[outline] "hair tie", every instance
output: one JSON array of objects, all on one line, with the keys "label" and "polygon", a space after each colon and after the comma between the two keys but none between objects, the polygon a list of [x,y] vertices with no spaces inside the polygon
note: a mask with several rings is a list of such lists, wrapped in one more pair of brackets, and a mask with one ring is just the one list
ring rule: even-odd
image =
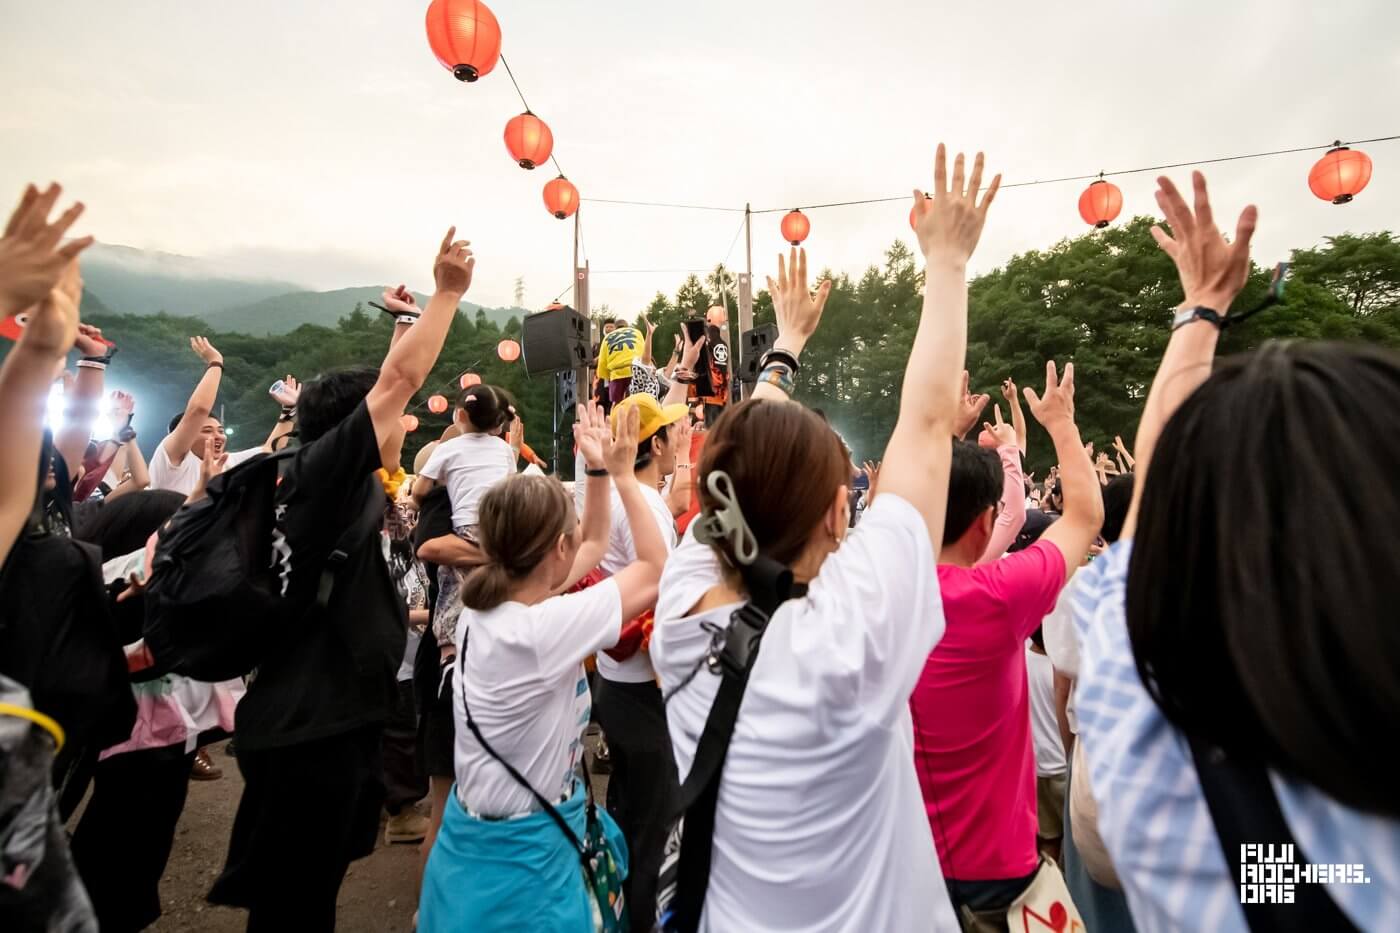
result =
[{"label": "hair tie", "polygon": [[759,549],[755,538],[745,519],[733,490],[732,482],[726,471],[712,470],[704,479],[710,493],[720,505],[714,509],[703,511],[695,524],[695,538],[705,544],[714,545],[722,542],[728,545],[727,552],[741,565],[748,566],[758,557]]}]

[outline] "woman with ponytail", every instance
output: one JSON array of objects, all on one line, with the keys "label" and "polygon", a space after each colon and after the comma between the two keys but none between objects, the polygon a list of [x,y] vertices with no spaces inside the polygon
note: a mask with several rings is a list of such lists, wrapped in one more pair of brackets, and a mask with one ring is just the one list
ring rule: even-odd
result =
[{"label": "woman with ponytail", "polygon": [[[500,930],[592,931],[595,907],[574,842],[586,837],[585,788],[577,773],[582,755],[581,735],[590,718],[590,699],[582,662],[588,656],[617,644],[624,623],[653,604],[667,550],[634,474],[639,418],[635,408],[619,421],[615,439],[599,406],[585,408],[574,434],[585,459],[589,496],[581,525],[568,495],[554,478],[519,474],[493,486],[480,500],[477,528],[483,563],[467,574],[460,591],[462,609],[457,627],[455,784],[424,875],[418,928],[424,932]],[[560,595],[596,566],[606,552],[610,522],[610,476],[634,530],[636,562],[579,594]],[[605,812],[597,813],[619,869],[625,873],[626,855],[620,832]]]},{"label": "woman with ponytail", "polygon": [[[978,154],[965,187],[963,156],[956,158],[950,189],[942,146],[938,147],[933,194],[914,193],[917,233],[927,263],[923,309],[904,376],[898,419],[883,458],[878,493],[855,530],[848,530],[849,459],[836,433],[816,414],[789,400],[805,343],[819,322],[830,284],[809,292],[805,252],[794,250],[770,287],[780,332],[773,349],[760,361],[759,386],[750,400],[728,410],[711,426],[700,464],[701,513],[666,566],[657,606],[650,654],[667,697],[668,725],[683,782],[690,771],[723,679],[706,662],[718,646],[730,658],[725,630],[745,624],[766,590],[748,584],[770,560],[789,570],[796,585],[748,650],[752,661],[720,776],[710,838],[695,838],[704,796],[686,813],[677,896],[665,929],[771,931],[958,930],[927,825],[914,765],[909,696],[944,626],[935,562],[943,532],[954,428],[966,348],[966,266],[1000,177],[978,198],[984,160]],[[708,877],[698,899],[687,893],[686,853],[692,845],[711,846]]]}]

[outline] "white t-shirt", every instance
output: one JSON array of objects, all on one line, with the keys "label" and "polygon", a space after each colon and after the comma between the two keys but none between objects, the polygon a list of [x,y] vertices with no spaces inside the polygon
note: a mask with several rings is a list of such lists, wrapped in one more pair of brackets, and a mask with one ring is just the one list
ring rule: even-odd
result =
[{"label": "white t-shirt", "polygon": [[516,457],[510,445],[499,437],[479,433],[462,435],[440,444],[423,467],[420,474],[446,486],[452,503],[452,523],[455,528],[476,524],[479,504],[482,497],[491,486],[515,472]]},{"label": "white t-shirt", "polygon": [[480,746],[465,722],[464,691],[474,719],[490,746],[522,774],[541,795],[554,802],[569,793],[582,750],[581,736],[590,719],[590,696],[582,661],[589,655],[616,644],[621,628],[621,598],[615,581],[607,580],[578,593],[552,597],[532,606],[509,602],[485,613],[464,608],[457,625],[456,646],[466,672],[454,682],[455,740],[454,768],[460,802],[472,813],[489,818],[531,813],[539,807],[531,794]]},{"label": "white t-shirt", "polygon": [[[805,597],[790,600],[777,610],[764,636],[729,747],[716,810],[713,859],[701,928],[712,931],[959,931],[944,884],[916,774],[908,700],[928,656],[945,629],[932,545],[923,518],[910,504],[891,493],[882,493],[836,553],[829,555]],[[702,595],[721,578],[717,557],[689,531],[662,573],[651,657],[667,692],[696,669],[712,639],[701,623],[727,626],[735,605],[687,616]],[[720,680],[704,669],[665,706],[679,774],[687,775]]]},{"label": "white t-shirt", "polygon": [[[635,543],[624,505],[616,488],[611,487],[611,520],[608,549],[598,568],[609,577],[617,573],[636,561]],[[640,650],[624,661],[616,661],[603,652],[597,655],[597,668],[599,676],[614,682],[637,683],[654,681],[655,673],[648,652]],[[674,551],[676,544],[675,520],[660,492],[642,484],[641,492],[654,517],[668,552]]]},{"label": "white t-shirt", "polygon": [[[162,443],[156,447],[148,466],[151,489],[175,491],[188,496],[193,493],[198,484],[202,460],[189,451],[177,466],[172,461]],[[225,471],[265,452],[259,447],[229,453]]]},{"label": "white t-shirt", "polygon": [[[1054,608],[1042,621],[1042,632],[1047,655],[1053,668],[1071,679],[1078,679],[1080,660],[1079,642],[1073,626],[1072,609],[1076,584],[1084,575],[1077,573],[1062,590]],[[1072,689],[1067,705],[1067,720],[1072,733],[1078,734],[1078,724],[1075,706],[1074,690]]]},{"label": "white t-shirt", "polygon": [[1058,726],[1054,693],[1054,669],[1048,656],[1032,651],[1028,641],[1025,652],[1027,668],[1033,746],[1038,777],[1059,776],[1066,772],[1066,760]]}]

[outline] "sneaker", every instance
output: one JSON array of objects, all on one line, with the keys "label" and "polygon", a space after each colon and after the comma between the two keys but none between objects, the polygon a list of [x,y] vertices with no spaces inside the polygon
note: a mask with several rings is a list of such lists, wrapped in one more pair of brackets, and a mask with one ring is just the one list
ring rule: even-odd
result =
[{"label": "sneaker", "polygon": [[206,749],[202,748],[197,751],[192,768],[191,779],[201,781],[219,780],[222,776],[222,770],[214,764]]},{"label": "sneaker", "polygon": [[425,839],[431,822],[411,807],[407,807],[398,814],[388,817],[385,828],[385,844],[402,844],[419,843]]}]

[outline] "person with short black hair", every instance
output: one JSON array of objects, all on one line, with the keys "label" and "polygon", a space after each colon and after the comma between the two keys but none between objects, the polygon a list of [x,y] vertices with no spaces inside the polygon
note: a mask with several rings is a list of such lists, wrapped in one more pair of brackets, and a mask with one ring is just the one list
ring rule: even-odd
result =
[{"label": "person with short black hair", "polygon": [[[456,241],[451,228],[438,249],[433,269],[437,289],[421,316],[399,316],[396,336],[379,370],[357,369],[329,373],[302,388],[297,416],[302,444],[286,465],[277,490],[278,550],[287,569],[286,599],[307,609],[288,627],[285,642],[269,649],[237,710],[238,764],[245,781],[225,867],[208,896],[211,902],[248,908],[250,929],[334,930],[337,892],[351,861],[369,853],[375,844],[383,799],[381,733],[397,698],[396,673],[403,654],[407,611],[391,577],[381,546],[385,491],[375,471],[397,473],[405,431],[401,415],[435,363],[462,296],[470,286],[475,262],[466,241]],[[324,610],[316,609],[318,587],[334,550],[344,555]],[[289,826],[295,828],[297,845],[288,845]]]},{"label": "person with short black hair", "polygon": [[1001,464],[989,448],[955,442],[938,572],[947,631],[927,660],[910,702],[914,717],[915,753],[927,814],[948,891],[957,911],[1005,918],[1006,908],[1054,864],[1041,861],[1037,848],[1036,785],[1024,643],[1045,616],[1098,533],[1103,514],[1097,480],[1074,420],[1074,366],[1066,364],[1062,377],[1053,361],[1047,363],[1045,391],[1023,390],[1031,412],[1051,436],[1066,488],[1066,512],[1030,548],[978,565],[992,537],[1004,489]]}]

